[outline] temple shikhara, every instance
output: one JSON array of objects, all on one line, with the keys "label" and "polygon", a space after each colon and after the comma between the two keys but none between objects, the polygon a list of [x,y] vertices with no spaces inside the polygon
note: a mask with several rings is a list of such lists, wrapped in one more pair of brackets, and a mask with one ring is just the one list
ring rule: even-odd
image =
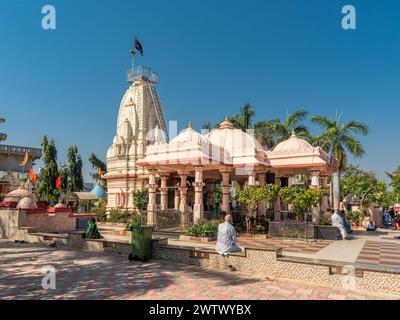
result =
[{"label": "temple shikhara", "polygon": [[118,115],[116,134],[107,153],[107,174],[103,177],[107,180],[108,190],[108,209],[116,208],[123,209],[134,210],[132,195],[132,191],[143,188],[147,183],[148,177],[147,171],[143,166],[138,166],[137,162],[144,157],[149,144],[165,141],[165,122],[163,112],[158,94],[156,90],[157,76],[150,68],[138,67],[128,71],[128,80],[130,86],[125,93],[120,104]]},{"label": "temple shikhara", "polygon": [[[183,228],[205,217],[204,212],[214,207],[213,191],[219,186],[222,196],[221,211],[229,213],[232,207],[231,198],[233,181],[242,187],[246,185],[285,184],[289,178],[302,174],[310,175],[312,188],[328,188],[328,178],[336,169],[336,163],[321,148],[312,146],[307,141],[300,139],[294,131],[289,139],[280,143],[271,150],[267,150],[252,134],[235,128],[229,120],[225,119],[217,128],[202,134],[194,130],[190,122],[187,128],[167,142],[164,116],[159,97],[156,90],[157,76],[150,68],[138,67],[128,75],[130,86],[123,97],[119,109],[116,134],[107,153],[107,162],[108,170],[105,178],[108,184],[108,209],[135,210],[132,191],[144,188],[149,188],[149,198],[147,224],[157,226],[157,212],[172,209],[181,211],[181,224]],[[314,214],[314,220],[318,220],[319,214],[328,210],[328,190]],[[278,214],[285,205],[278,199],[274,209]],[[192,207],[193,214],[189,213],[188,206]],[[195,194],[191,197],[187,196],[190,191]],[[265,211],[266,207],[261,207],[260,211]],[[277,213],[275,220],[280,219]]]}]

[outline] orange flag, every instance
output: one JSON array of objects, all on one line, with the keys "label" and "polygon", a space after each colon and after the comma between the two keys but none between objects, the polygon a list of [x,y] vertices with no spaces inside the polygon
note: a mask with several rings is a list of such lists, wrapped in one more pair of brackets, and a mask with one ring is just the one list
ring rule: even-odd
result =
[{"label": "orange flag", "polygon": [[100,179],[102,178],[103,174],[103,172],[101,168],[99,166],[98,171],[98,175]]},{"label": "orange flag", "polygon": [[29,174],[32,184],[36,184],[37,178],[37,177],[34,171],[33,170],[32,166],[30,166],[29,170]]},{"label": "orange flag", "polygon": [[27,164],[28,160],[28,151],[26,148],[24,158],[20,165],[21,166],[25,166]]}]

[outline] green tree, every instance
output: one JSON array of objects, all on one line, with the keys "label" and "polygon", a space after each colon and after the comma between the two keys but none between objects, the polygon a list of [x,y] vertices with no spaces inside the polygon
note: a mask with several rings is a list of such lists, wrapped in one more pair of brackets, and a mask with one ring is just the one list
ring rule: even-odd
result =
[{"label": "green tree", "polygon": [[400,194],[400,166],[398,166],[396,170],[392,172],[386,172],[387,176],[391,179],[390,185],[392,188],[393,189],[394,201],[399,202]]},{"label": "green tree", "polygon": [[56,201],[59,196],[59,192],[56,187],[56,181],[59,174],[58,170],[57,159],[57,151],[54,139],[48,140],[47,136],[44,136],[41,143],[43,155],[42,154],[42,159],[44,166],[40,171],[37,184],[36,191],[40,198],[43,198],[47,201]]},{"label": "green tree", "polygon": [[323,129],[323,133],[319,136],[315,138],[314,143],[320,146],[328,152],[332,151],[334,156],[338,161],[338,171],[332,175],[334,208],[339,210],[340,198],[340,171],[344,169],[348,161],[348,152],[355,157],[362,157],[365,153],[364,148],[359,140],[354,136],[358,134],[365,136],[369,133],[369,129],[367,125],[359,121],[353,120],[342,123],[341,119],[343,114],[343,112],[334,119],[321,115],[314,115],[311,119],[312,122]]},{"label": "green tree", "polygon": [[245,220],[246,224],[247,232],[250,232],[252,220],[256,215],[257,210],[259,206],[263,204],[270,205],[274,203],[277,199],[280,187],[276,185],[267,185],[262,187],[254,186],[249,186],[238,192],[238,200],[243,203],[247,205],[248,209],[245,215]]},{"label": "green tree", "polygon": [[382,206],[387,206],[389,201],[389,193],[387,189],[387,184],[383,181],[378,179],[372,171],[363,171],[357,166],[348,166],[343,173],[341,177],[341,194],[343,198],[348,196],[352,197],[354,203],[360,206],[363,215],[367,214],[369,205],[377,203]]},{"label": "green tree", "polygon": [[72,146],[68,148],[67,155],[67,184],[66,188],[68,192],[74,192],[83,190],[82,159],[80,155],[76,146]]},{"label": "green tree", "polygon": [[101,160],[93,153],[91,153],[88,159],[92,167],[92,169],[96,169],[96,172],[90,173],[90,176],[105,190],[107,190],[107,182],[105,179],[101,179],[98,172],[100,168],[104,174],[105,174],[107,170],[107,165]]},{"label": "green tree", "polygon": [[312,139],[311,138],[308,128],[302,123],[306,118],[308,116],[308,112],[304,108],[300,108],[289,114],[287,114],[284,120],[277,119],[261,121],[257,122],[255,126],[256,135],[260,140],[271,149],[279,143],[289,138],[295,132],[298,137],[308,140]]},{"label": "green tree", "polygon": [[303,108],[296,110],[292,113],[287,115],[283,122],[279,119],[256,121],[258,122],[254,122],[255,110],[247,103],[240,108],[240,113],[227,118],[232,122],[235,127],[244,131],[249,129],[253,129],[255,138],[264,146],[268,147],[270,149],[279,143],[289,138],[294,130],[299,137],[309,139],[311,138],[307,127],[303,123],[308,114],[308,112]]},{"label": "green tree", "polygon": [[322,197],[325,193],[325,190],[321,189],[304,189],[297,186],[292,186],[294,187],[281,188],[279,192],[279,196],[287,205],[291,206],[293,212],[299,216],[303,216],[306,213],[310,213],[313,207],[318,205]]}]

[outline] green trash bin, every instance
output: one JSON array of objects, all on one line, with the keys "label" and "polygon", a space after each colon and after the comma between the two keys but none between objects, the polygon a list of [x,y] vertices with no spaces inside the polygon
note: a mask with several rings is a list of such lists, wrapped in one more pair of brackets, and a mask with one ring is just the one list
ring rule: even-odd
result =
[{"label": "green trash bin", "polygon": [[132,251],[129,255],[129,261],[136,260],[148,261],[151,257],[152,251],[152,226],[131,226],[130,228],[132,236]]}]

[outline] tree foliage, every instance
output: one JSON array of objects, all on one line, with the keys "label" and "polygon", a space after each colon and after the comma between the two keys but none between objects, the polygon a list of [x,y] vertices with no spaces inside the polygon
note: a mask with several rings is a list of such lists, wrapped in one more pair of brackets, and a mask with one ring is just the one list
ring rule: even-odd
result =
[{"label": "tree foliage", "polygon": [[81,156],[78,152],[77,146],[72,146],[68,148],[67,155],[67,162],[66,173],[67,177],[66,188],[67,192],[78,192],[83,190],[83,184],[82,167],[83,165]]},{"label": "tree foliage", "polygon": [[107,169],[107,167],[106,163],[101,160],[93,153],[91,153],[88,159],[92,167],[92,169],[96,169],[96,171],[89,174],[104,190],[107,190],[107,181],[99,176],[99,170],[100,168],[103,173],[106,173]]},{"label": "tree foliage", "polygon": [[393,191],[394,198],[395,198],[397,202],[400,195],[400,166],[398,166],[396,170],[392,172],[388,172],[386,173],[391,180],[390,185],[392,187]]},{"label": "tree foliage", "polygon": [[378,179],[372,171],[365,171],[356,166],[350,165],[343,173],[341,179],[341,190],[343,198],[350,196],[354,204],[360,205],[364,213],[370,205],[375,203],[384,206],[388,205],[390,195],[388,191],[387,184],[383,181]]},{"label": "tree foliage", "polygon": [[43,136],[41,145],[43,153],[42,159],[44,166],[40,171],[38,179],[38,184],[36,188],[36,191],[38,195],[48,201],[56,201],[59,197],[59,192],[56,187],[56,181],[59,174],[58,170],[57,159],[57,151],[54,139],[48,140],[47,136]]},{"label": "tree foliage", "polygon": [[360,157],[365,154],[365,150],[360,141],[356,137],[356,135],[361,135],[366,136],[370,130],[367,125],[359,121],[353,120],[342,123],[341,120],[343,113],[333,119],[322,115],[314,115],[311,119],[312,122],[323,129],[323,133],[313,139],[315,144],[321,147],[327,152],[333,151],[333,154],[339,163],[339,170],[343,170],[346,166],[348,162],[348,153],[356,157]]},{"label": "tree foliage", "polygon": [[318,205],[322,197],[325,193],[325,189],[304,189],[297,186],[292,186],[294,187],[289,187],[281,188],[279,192],[279,197],[287,204],[291,207],[293,212],[299,215],[303,215],[305,213],[309,213],[313,207]]},{"label": "tree foliage", "polygon": [[253,129],[255,138],[259,140],[262,145],[271,149],[272,148],[279,143],[289,138],[294,130],[299,137],[306,139],[311,140],[308,128],[303,123],[308,114],[308,112],[303,108],[296,110],[291,114],[287,114],[286,118],[282,121],[279,119],[266,120],[254,122],[255,115],[255,111],[249,103],[245,103],[240,109],[240,113],[230,116],[229,119],[235,127],[244,131],[249,129]]}]

